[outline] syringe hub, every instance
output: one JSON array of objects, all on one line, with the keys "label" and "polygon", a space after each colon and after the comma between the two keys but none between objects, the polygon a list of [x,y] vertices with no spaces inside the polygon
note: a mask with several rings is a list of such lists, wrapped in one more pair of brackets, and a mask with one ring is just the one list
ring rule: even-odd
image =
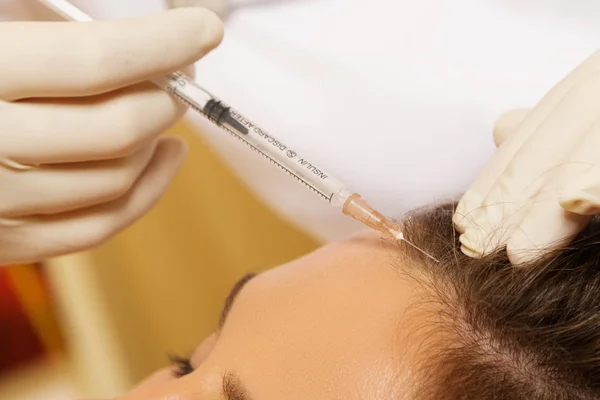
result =
[{"label": "syringe hub", "polygon": [[398,225],[394,223],[377,211],[365,201],[356,192],[347,198],[343,208],[343,213],[355,219],[369,227],[383,233],[387,237],[396,240],[403,241],[411,246],[434,261],[439,262],[438,260],[412,243],[405,239]]},{"label": "syringe hub", "polygon": [[356,193],[350,195],[343,206],[343,213],[351,217],[369,227],[377,231],[381,232],[388,237],[397,240],[401,240],[403,237],[396,224],[395,224],[373,208]]}]

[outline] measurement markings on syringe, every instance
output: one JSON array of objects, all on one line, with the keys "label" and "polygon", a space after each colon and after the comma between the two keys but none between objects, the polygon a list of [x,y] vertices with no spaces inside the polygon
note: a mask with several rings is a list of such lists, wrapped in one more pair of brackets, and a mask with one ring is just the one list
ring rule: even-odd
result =
[{"label": "measurement markings on syringe", "polygon": [[271,136],[266,132],[246,119],[240,114],[231,108],[230,115],[239,122],[250,130],[251,130],[266,141],[268,143],[276,148],[280,151],[286,151],[287,146],[275,138]]},{"label": "measurement markings on syringe", "polygon": [[[223,125],[222,128],[226,130],[234,136],[256,151],[270,161],[275,164],[283,170],[313,191],[325,199],[331,202],[334,193],[326,194],[308,182],[301,176],[300,176],[279,162],[254,144],[245,139],[245,138],[234,131]],[[229,110],[233,118],[248,128],[254,128],[255,125],[245,119],[233,109]],[[294,157],[296,153],[292,151]]]},{"label": "measurement markings on syringe", "polygon": [[298,163],[314,175],[323,180],[327,180],[328,176],[311,163],[303,158],[298,158],[296,152],[292,150],[286,150],[289,148],[277,139],[273,137],[259,127],[253,124],[236,111],[231,108],[230,113],[234,119],[235,119],[250,130],[251,130],[269,144],[278,149],[279,151],[284,152],[289,159],[296,159],[297,163]]},{"label": "measurement markings on syringe", "polygon": [[313,191],[331,203],[334,193],[326,194],[321,191],[315,187],[298,175],[257,147],[232,130],[227,127],[223,125],[221,127],[253,149],[270,161],[275,164],[283,170]]}]

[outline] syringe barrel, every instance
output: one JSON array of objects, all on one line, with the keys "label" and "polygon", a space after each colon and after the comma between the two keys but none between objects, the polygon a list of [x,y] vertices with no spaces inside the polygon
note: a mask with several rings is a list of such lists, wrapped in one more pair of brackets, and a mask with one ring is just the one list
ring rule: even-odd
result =
[{"label": "syringe barrel", "polygon": [[283,142],[252,122],[235,110],[231,108],[230,112],[231,116],[241,124],[247,128],[248,132],[241,135],[233,129],[232,132],[242,140],[248,143],[260,153],[272,162],[276,164],[283,170],[287,172],[316,193],[332,204],[342,206],[343,201],[338,204],[340,194],[344,191],[345,187],[343,183],[338,180],[313,161],[305,157],[293,148]]},{"label": "syringe barrel", "polygon": [[203,109],[210,100],[214,98],[214,96],[199,86],[190,78],[181,72],[175,72],[163,77],[157,78],[153,80],[155,84],[167,92],[175,96],[186,103],[196,111],[204,113]]},{"label": "syringe barrel", "polygon": [[351,194],[345,189],[345,185],[311,160],[301,155],[294,149],[252,122],[247,118],[202,88],[183,73],[177,72],[166,77],[157,79],[154,82],[163,89],[190,105],[193,109],[213,119],[208,110],[216,102],[221,109],[228,108],[228,114],[234,121],[228,123],[224,120],[216,121],[222,128],[230,133],[303,184],[333,205],[342,207],[345,201]]}]

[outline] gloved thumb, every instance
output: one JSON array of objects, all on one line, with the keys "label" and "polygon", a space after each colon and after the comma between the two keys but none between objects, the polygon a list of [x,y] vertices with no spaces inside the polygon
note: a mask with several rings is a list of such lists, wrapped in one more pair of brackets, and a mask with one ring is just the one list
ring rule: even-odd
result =
[{"label": "gloved thumb", "polygon": [[561,206],[566,210],[573,213],[581,215],[593,215],[600,214],[600,165],[594,165],[565,188],[561,196],[560,201]]},{"label": "gloved thumb", "polygon": [[510,136],[515,133],[521,124],[529,114],[530,110],[528,109],[516,109],[503,113],[496,121],[493,130],[493,136],[496,147],[500,147]]}]

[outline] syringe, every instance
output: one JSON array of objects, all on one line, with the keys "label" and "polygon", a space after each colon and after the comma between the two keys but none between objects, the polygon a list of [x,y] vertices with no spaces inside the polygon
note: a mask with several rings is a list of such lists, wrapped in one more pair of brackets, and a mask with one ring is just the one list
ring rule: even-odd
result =
[{"label": "syringe", "polygon": [[[176,72],[152,81],[158,86],[203,115],[255,151],[306,186],[334,206],[341,207],[343,213],[393,239],[404,241],[432,259],[437,260],[405,239],[398,225],[384,216],[372,207],[357,194],[347,189],[344,184],[261,128],[201,87],[182,72]],[[80,22],[91,22],[92,18],[66,0],[38,0],[43,4],[68,20]]]}]

